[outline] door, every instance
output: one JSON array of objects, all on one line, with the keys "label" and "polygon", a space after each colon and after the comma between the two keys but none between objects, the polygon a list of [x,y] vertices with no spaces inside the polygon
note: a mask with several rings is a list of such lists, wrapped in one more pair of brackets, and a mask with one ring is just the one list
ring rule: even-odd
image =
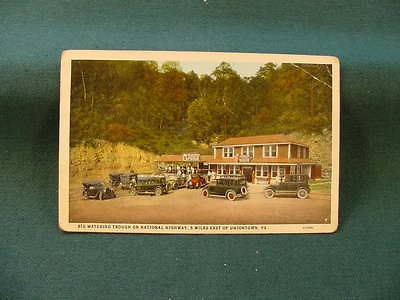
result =
[{"label": "door", "polygon": [[252,181],[253,168],[251,167],[242,167],[243,175],[245,176],[246,180],[246,181],[251,183]]}]

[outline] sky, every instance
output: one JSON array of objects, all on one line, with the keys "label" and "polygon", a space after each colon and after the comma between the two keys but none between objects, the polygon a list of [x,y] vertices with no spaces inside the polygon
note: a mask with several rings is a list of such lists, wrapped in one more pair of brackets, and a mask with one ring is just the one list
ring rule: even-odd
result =
[{"label": "sky", "polygon": [[[183,71],[187,73],[193,70],[196,74],[200,75],[205,74],[210,75],[221,62],[219,61],[207,62],[201,61],[203,62],[187,61],[179,61],[180,66],[181,66]],[[242,77],[247,77],[254,76],[260,67],[266,63],[242,62],[228,62],[235,71]],[[164,61],[158,61],[160,67]]]},{"label": "sky", "polygon": [[[205,74],[210,75],[221,62],[180,62],[181,65],[184,72],[188,72],[193,71],[198,74]],[[260,63],[238,62],[229,62],[232,68],[242,77],[247,77],[254,76],[256,72],[257,72],[261,65]]]}]

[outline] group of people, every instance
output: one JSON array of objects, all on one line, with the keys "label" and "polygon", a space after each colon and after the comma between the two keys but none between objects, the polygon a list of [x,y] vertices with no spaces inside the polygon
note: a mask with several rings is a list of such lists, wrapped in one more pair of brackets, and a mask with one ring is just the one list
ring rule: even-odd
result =
[{"label": "group of people", "polygon": [[[184,175],[198,174],[200,170],[198,168],[191,166],[169,166],[165,168],[165,172],[167,173],[171,173],[175,174],[179,176]],[[209,170],[205,173],[201,172],[201,175],[206,175],[208,183],[209,182],[215,180],[217,175],[215,171],[213,170]]]},{"label": "group of people", "polygon": [[178,175],[185,175],[196,174],[198,169],[192,166],[168,166],[165,171],[168,173],[174,173]]}]

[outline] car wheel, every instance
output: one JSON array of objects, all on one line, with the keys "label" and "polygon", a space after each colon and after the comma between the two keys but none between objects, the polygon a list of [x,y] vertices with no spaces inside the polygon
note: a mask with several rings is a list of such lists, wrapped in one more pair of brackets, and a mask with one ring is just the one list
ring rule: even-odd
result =
[{"label": "car wheel", "polygon": [[297,197],[301,199],[306,199],[308,196],[308,191],[306,189],[302,188],[300,188],[297,192]]},{"label": "car wheel", "polygon": [[205,197],[209,197],[209,194],[208,189],[204,189],[202,192],[202,195]]},{"label": "car wheel", "polygon": [[130,195],[136,196],[137,195],[137,191],[136,188],[131,188],[129,194],[130,192]]},{"label": "car wheel", "polygon": [[99,192],[99,195],[98,196],[99,200],[104,200],[104,197],[103,192]]},{"label": "car wheel", "polygon": [[230,190],[226,192],[226,198],[231,201],[237,200],[236,199],[236,192],[232,190]]},{"label": "car wheel", "polygon": [[155,190],[155,194],[156,196],[160,196],[162,193],[162,189],[159,187],[158,186]]},{"label": "car wheel", "polygon": [[87,192],[84,192],[83,194],[83,198],[84,200],[88,200],[88,196]]},{"label": "car wheel", "polygon": [[179,188],[178,183],[174,183],[173,188],[175,190],[177,190]]},{"label": "car wheel", "polygon": [[247,195],[248,191],[246,187],[244,186],[242,186],[240,190],[241,192],[241,194],[246,195]]},{"label": "car wheel", "polygon": [[275,196],[275,192],[274,190],[269,188],[270,189],[266,189],[264,193],[264,196],[267,198],[273,198]]}]

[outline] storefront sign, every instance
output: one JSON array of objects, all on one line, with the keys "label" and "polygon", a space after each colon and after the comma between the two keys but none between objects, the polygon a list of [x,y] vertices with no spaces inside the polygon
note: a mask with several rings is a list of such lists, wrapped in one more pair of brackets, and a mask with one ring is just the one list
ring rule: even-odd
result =
[{"label": "storefront sign", "polygon": [[238,158],[238,162],[242,163],[246,163],[250,162],[250,156],[248,155],[239,155]]},{"label": "storefront sign", "polygon": [[188,154],[183,154],[182,160],[185,161],[199,161],[200,159],[200,154],[194,153],[186,153]]}]

